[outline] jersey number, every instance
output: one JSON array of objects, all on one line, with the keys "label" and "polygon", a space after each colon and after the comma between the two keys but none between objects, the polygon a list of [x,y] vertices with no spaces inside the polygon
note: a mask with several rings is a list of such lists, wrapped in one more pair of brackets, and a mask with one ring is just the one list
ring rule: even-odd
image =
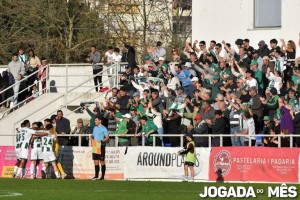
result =
[{"label": "jersey number", "polygon": [[48,138],[44,138],[44,145],[47,146],[47,142],[49,145],[52,145],[52,141],[51,138],[48,142],[47,139]]},{"label": "jersey number", "polygon": [[25,133],[21,133],[23,134],[17,134],[16,137],[16,142],[24,141],[25,137],[24,138]]}]

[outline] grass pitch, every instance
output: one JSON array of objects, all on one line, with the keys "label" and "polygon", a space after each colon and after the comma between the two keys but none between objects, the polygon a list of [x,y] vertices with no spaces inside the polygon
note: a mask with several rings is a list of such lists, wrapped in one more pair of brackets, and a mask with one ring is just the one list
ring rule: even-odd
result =
[{"label": "grass pitch", "polygon": [[[267,188],[271,184],[255,184],[251,183],[247,184],[235,183],[204,183],[194,182],[196,183],[178,182],[128,181],[102,181],[80,180],[48,180],[38,179],[34,180],[26,179],[4,179],[0,179],[0,200],[4,199],[45,200],[53,199],[60,200],[81,200],[100,199],[137,200],[169,200],[201,199],[198,194],[203,192],[205,186],[214,186],[218,187],[223,185],[227,187],[230,186],[243,186],[247,187],[252,186],[256,189],[264,189],[264,194],[257,194],[257,199],[268,199],[267,194]],[[239,198],[231,198],[235,200]]]}]

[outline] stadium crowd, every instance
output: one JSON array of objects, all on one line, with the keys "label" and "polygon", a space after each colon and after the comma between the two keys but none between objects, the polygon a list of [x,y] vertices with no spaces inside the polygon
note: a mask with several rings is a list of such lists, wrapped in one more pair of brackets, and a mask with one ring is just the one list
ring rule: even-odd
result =
[{"label": "stadium crowd", "polygon": [[[300,128],[300,110],[299,101],[300,93],[299,82],[300,72],[298,67],[300,58],[296,58],[296,43],[290,40],[286,43],[283,39],[280,40],[281,44],[275,39],[270,40],[270,49],[263,39],[258,43],[257,50],[250,45],[250,39],[237,39],[234,46],[224,41],[218,43],[213,40],[207,46],[205,41],[196,41],[192,44],[187,42],[181,54],[177,48],[172,49],[172,60],[166,61],[166,50],[160,40],[155,47],[148,47],[143,65],[137,66],[135,59],[135,49],[131,46],[125,45],[125,53],[121,57],[119,48],[109,48],[104,57],[104,61],[110,64],[116,61],[123,61],[128,62],[127,66],[120,70],[120,88],[111,88],[111,97],[100,103],[96,102],[96,107],[91,111],[85,107],[91,117],[90,126],[93,127],[93,121],[96,115],[102,116],[110,134],[116,134],[120,135],[115,142],[112,136],[109,145],[114,146],[116,141],[121,146],[130,146],[141,145],[141,135],[146,136],[146,145],[153,145],[153,134],[183,134],[187,133],[195,135],[208,134],[231,134],[230,137],[223,137],[223,146],[240,146],[249,145],[277,147],[279,142],[277,135],[299,134]],[[180,146],[180,137],[155,137],[157,145],[170,146],[175,147]],[[290,141],[290,137],[281,137],[281,147],[292,145],[299,147],[300,143],[300,137]],[[195,137],[196,147],[205,147],[209,145],[209,137]],[[220,146],[220,137],[215,136],[211,138],[211,146]],[[87,60],[93,63],[93,54],[101,55],[94,46]],[[258,134],[266,134],[275,136],[254,137]],[[136,137],[126,137],[126,134],[134,134]]]},{"label": "stadium crowd", "polygon": [[[287,135],[300,133],[300,87],[298,87],[300,81],[299,58],[296,59],[296,43],[290,40],[286,43],[283,39],[280,40],[281,44],[275,39],[270,40],[270,49],[263,39],[258,44],[256,49],[250,45],[250,39],[236,39],[235,46],[223,41],[219,43],[213,40],[208,44],[204,41],[196,41],[192,44],[187,42],[181,53],[177,48],[172,48],[172,58],[167,62],[167,53],[162,43],[158,40],[156,47],[148,47],[143,65],[137,65],[135,51],[131,45],[124,45],[124,54],[120,53],[120,48],[109,47],[103,57],[94,45],[85,61],[92,63],[95,75],[105,68],[95,64],[103,61],[106,67],[121,60],[129,63],[120,70],[120,88],[103,89],[98,87],[102,81],[102,77],[95,77],[95,91],[108,92],[112,95],[102,103],[95,102],[96,106],[91,111],[88,107],[84,106],[90,117],[90,123],[84,125],[83,120],[78,118],[77,127],[71,132],[70,122],[61,116],[52,116],[47,120],[56,125],[57,134],[91,133],[95,125],[95,116],[101,116],[110,134],[119,134],[117,142],[112,136],[107,146],[115,146],[115,141],[120,146],[132,146],[141,145],[141,135],[146,136],[146,145],[153,145],[153,134],[182,134],[189,133],[194,135],[209,134],[232,134],[222,139],[223,146],[242,146],[246,145],[271,146],[278,147],[278,136],[255,137],[256,134]],[[15,81],[20,80],[25,73],[29,74],[47,64],[45,59],[42,64],[31,49],[27,55],[21,47],[18,54],[14,55],[7,71],[2,73],[1,87],[6,80],[7,74],[13,74]],[[63,145],[80,145],[89,146],[89,137],[76,138],[71,136],[59,138],[59,143]],[[155,137],[157,145],[176,147],[180,145],[180,137]],[[209,145],[209,137],[195,137],[195,143],[197,147],[205,147]],[[211,142],[212,146],[220,146],[220,137],[213,136]],[[289,146],[291,137],[282,137],[281,146]],[[31,80],[27,79],[32,85],[36,79],[41,79],[43,75],[42,71]],[[300,138],[295,138],[292,142],[294,146],[300,146]],[[13,69],[18,63],[23,63],[19,71],[15,73]],[[127,137],[126,134],[134,134],[136,137]]]}]

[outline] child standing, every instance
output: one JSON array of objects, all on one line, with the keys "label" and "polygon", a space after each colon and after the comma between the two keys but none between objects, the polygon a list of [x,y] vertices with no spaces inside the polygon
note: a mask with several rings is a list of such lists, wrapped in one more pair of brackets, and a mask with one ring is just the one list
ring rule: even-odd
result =
[{"label": "child standing", "polygon": [[195,173],[194,172],[194,165],[196,161],[196,157],[195,144],[193,140],[193,135],[190,133],[188,133],[184,136],[186,136],[187,144],[186,149],[183,150],[178,152],[178,155],[186,155],[184,166],[184,171],[185,177],[184,181],[188,181],[188,169],[190,170],[191,176],[191,182],[195,181],[194,180]]}]

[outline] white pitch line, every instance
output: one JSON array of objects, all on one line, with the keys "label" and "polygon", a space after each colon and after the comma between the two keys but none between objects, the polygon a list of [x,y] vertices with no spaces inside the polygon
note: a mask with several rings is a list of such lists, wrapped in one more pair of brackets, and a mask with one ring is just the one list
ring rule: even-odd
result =
[{"label": "white pitch line", "polygon": [[21,196],[24,194],[15,192],[7,191],[0,191],[0,198],[5,197],[10,197]]}]

